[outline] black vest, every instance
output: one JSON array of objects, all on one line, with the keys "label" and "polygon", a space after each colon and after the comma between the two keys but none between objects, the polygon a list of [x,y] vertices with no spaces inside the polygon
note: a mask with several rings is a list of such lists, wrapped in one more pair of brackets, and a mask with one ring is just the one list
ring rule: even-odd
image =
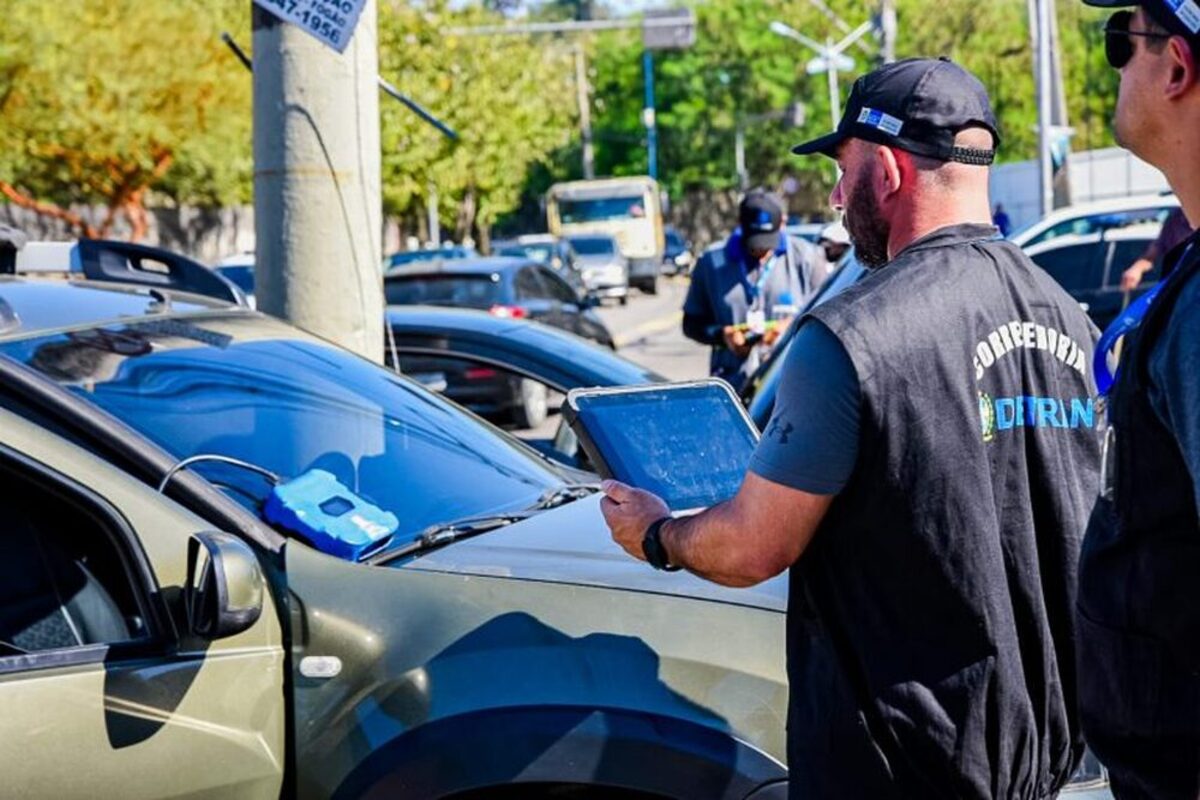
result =
[{"label": "black vest", "polygon": [[[1087,533],[1080,569],[1079,612],[1082,711],[1085,731],[1094,750],[1110,767],[1145,772],[1151,750],[1172,741],[1191,754],[1192,767],[1177,763],[1179,796],[1195,797],[1200,791],[1200,528],[1191,475],[1177,443],[1150,403],[1148,362],[1174,314],[1200,314],[1200,308],[1185,309],[1177,303],[1184,287],[1200,279],[1200,237],[1193,237],[1195,244],[1185,262],[1179,264],[1137,330],[1127,337],[1121,368],[1110,399],[1105,481]],[[1200,370],[1200,364],[1174,364],[1180,370]],[[1173,781],[1166,775],[1159,775],[1165,786]]]},{"label": "black vest", "polygon": [[1090,359],[1096,332],[1076,302],[1009,243],[995,238],[991,226],[965,225],[941,229],[913,244],[887,266],[811,312],[841,340],[855,367],[861,384],[861,430],[856,470],[792,573],[789,619],[789,764],[794,798],[1043,798],[1067,782],[1084,749],[1075,719],[1073,620],[1075,574],[1079,545],[1098,484],[1099,450]]}]

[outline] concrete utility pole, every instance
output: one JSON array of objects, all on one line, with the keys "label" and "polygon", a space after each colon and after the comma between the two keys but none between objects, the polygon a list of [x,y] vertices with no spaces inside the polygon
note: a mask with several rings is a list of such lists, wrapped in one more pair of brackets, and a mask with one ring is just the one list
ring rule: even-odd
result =
[{"label": "concrete utility pole", "polygon": [[383,360],[383,302],[380,276],[382,223],[375,0],[368,0],[348,48],[340,55],[295,26],[253,6],[255,210],[256,226],[256,294],[259,308],[376,361]]}]

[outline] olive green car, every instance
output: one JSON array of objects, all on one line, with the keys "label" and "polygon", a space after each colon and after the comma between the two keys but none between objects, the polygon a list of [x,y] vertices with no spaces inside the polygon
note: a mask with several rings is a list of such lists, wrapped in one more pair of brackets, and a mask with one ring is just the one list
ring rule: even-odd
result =
[{"label": "olive green car", "polygon": [[[767,798],[784,796],[784,581],[745,591],[725,590],[684,574],[660,574],[627,557],[611,542],[585,475],[552,463],[497,429],[417,385],[266,316],[199,297],[77,282],[0,278],[0,480],[9,525],[0,547],[0,758],[4,797],[600,797]],[[279,472],[315,461],[332,469],[348,452],[358,459],[347,473],[404,519],[399,545],[359,562],[329,555],[264,522],[256,510],[254,477],[220,464],[197,464],[165,476],[195,450],[258,459]],[[420,533],[467,515],[476,522],[449,528],[415,549]]]}]

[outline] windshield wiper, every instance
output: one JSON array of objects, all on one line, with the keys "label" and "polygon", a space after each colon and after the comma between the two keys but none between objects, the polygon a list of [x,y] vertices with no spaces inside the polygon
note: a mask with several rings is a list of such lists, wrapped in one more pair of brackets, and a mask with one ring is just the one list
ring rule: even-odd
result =
[{"label": "windshield wiper", "polygon": [[537,504],[533,508],[537,510],[544,510],[557,507],[600,491],[600,485],[595,483],[582,483],[578,484],[571,484],[547,491],[542,494]]},{"label": "windshield wiper", "polygon": [[376,565],[422,552],[503,527],[529,518],[542,511],[554,508],[601,490],[598,484],[570,484],[546,491],[540,497],[537,503],[525,510],[499,514],[470,517],[456,521],[434,525],[424,530],[416,539],[390,546],[371,554],[363,561],[368,564]]},{"label": "windshield wiper", "polygon": [[365,559],[365,563],[375,565],[411,555],[448,544],[466,538],[493,530],[528,518],[539,510],[535,508],[531,510],[468,518],[452,522],[435,525],[426,529],[415,539],[387,547],[374,553]]}]

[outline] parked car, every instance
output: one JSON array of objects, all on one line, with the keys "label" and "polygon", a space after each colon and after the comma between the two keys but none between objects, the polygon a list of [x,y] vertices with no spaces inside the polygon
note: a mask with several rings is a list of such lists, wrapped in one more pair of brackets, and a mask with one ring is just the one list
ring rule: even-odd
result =
[{"label": "parked car", "polygon": [[[0,339],[0,481],[8,519],[0,592],[1,749],[7,782],[31,796],[358,797],[485,797],[489,791],[531,797],[779,798],[784,792],[784,578],[747,590],[727,590],[686,574],[659,575],[622,553],[605,530],[593,486],[422,386],[269,317],[197,295],[113,285],[2,278],[0,296],[15,322]],[[354,495],[396,515],[397,534],[363,562],[333,554],[265,514],[279,479],[286,488],[316,468],[330,472]]]},{"label": "parked car", "polygon": [[255,289],[255,255],[253,251],[248,251],[226,257],[212,267],[214,272],[238,286],[245,296],[248,304],[251,308],[256,308]]},{"label": "parked car", "polygon": [[1147,248],[1157,237],[1161,226],[1156,223],[1110,229],[1103,229],[1083,234],[1066,234],[1025,248],[1026,254],[1078,300],[1095,324],[1102,330],[1120,313],[1125,304],[1149,290],[1159,280],[1161,264],[1157,264],[1145,276],[1138,288],[1127,297],[1120,286],[1122,274]]},{"label": "parked car", "polygon": [[664,257],[662,270],[664,274],[673,275],[688,275],[694,265],[695,259],[691,251],[691,246],[677,229],[672,226],[668,226],[664,229],[665,243]]},{"label": "parked car", "polygon": [[550,234],[532,234],[520,236],[513,240],[494,242],[492,248],[493,255],[515,257],[528,259],[549,267],[574,288],[581,298],[586,297],[588,293],[587,288],[568,244],[564,241]]},{"label": "parked car", "polygon": [[626,304],[631,279],[628,260],[621,254],[615,238],[606,234],[583,234],[566,237],[576,264],[590,293],[599,298],[616,297],[622,306]]},{"label": "parked car", "polygon": [[611,334],[594,309],[595,301],[590,298],[580,299],[573,289],[549,268],[528,260],[505,257],[482,257],[449,262],[434,266],[415,266],[385,275],[384,294],[388,305],[431,305],[481,309],[501,318],[528,319],[565,330],[613,349],[615,344]]},{"label": "parked car", "polygon": [[384,257],[384,271],[396,268],[444,261],[476,258],[480,255],[474,248],[461,245],[448,245],[441,247],[397,252]]},{"label": "parked car", "polygon": [[1150,194],[1127,197],[1123,197],[1075,205],[1057,209],[1042,219],[1012,234],[1009,238],[1019,247],[1028,248],[1065,235],[1086,235],[1117,228],[1154,223],[1161,225],[1171,211],[1179,206],[1178,199],[1172,194]]},{"label": "parked car", "polygon": [[[387,364],[399,363],[401,372],[488,419],[512,417],[520,427],[535,428],[551,413],[551,392],[557,395],[579,387],[630,385],[662,381],[663,377],[580,337],[535,322],[496,317],[480,311],[416,306],[391,306],[386,315],[393,335],[388,345]],[[574,440],[563,427],[553,439],[531,441],[536,448],[573,466],[581,466]]]}]

